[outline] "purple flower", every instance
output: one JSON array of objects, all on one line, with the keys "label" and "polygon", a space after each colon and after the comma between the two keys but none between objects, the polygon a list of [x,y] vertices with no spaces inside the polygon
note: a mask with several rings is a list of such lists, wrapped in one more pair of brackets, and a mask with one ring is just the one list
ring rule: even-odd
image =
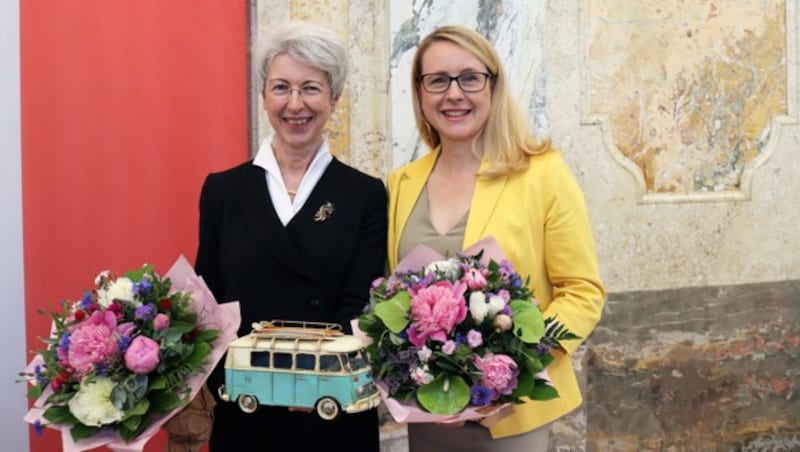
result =
[{"label": "purple flower", "polygon": [[133,284],[133,292],[135,296],[145,297],[152,289],[152,284],[149,280],[145,278],[139,282]]},{"label": "purple flower", "polygon": [[134,318],[137,320],[144,321],[146,322],[151,320],[155,316],[156,308],[151,304],[146,304],[148,305],[143,305],[136,309],[134,313]]},{"label": "purple flower", "polygon": [[124,336],[119,339],[118,344],[121,353],[124,354],[127,350],[131,343],[133,339],[129,336]]},{"label": "purple flower", "polygon": [[42,421],[38,419],[34,421],[33,426],[35,432],[38,437],[42,437],[43,435],[43,426],[41,422]]},{"label": "purple flower", "polygon": [[481,332],[471,328],[467,335],[467,343],[469,347],[473,349],[483,344],[483,340]]},{"label": "purple flower", "polygon": [[470,392],[471,394],[471,404],[478,406],[483,406],[489,404],[492,400],[494,393],[493,391],[485,387],[478,385],[473,385]]},{"label": "purple flower", "polygon": [[80,309],[86,310],[92,305],[93,301],[92,296],[92,292],[88,291],[84,291],[84,293],[78,305]]},{"label": "purple flower", "polygon": [[42,367],[41,366],[37,364],[34,368],[34,372],[38,386],[42,387],[46,387],[48,382],[46,377],[45,376],[42,371]]}]

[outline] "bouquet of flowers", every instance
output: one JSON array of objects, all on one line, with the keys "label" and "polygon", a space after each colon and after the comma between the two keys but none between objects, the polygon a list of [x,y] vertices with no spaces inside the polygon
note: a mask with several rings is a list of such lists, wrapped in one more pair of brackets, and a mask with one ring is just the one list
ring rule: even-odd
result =
[{"label": "bouquet of flowers", "polygon": [[[384,398],[391,413],[390,399],[414,406],[434,415],[418,417],[420,422],[447,419],[464,411],[521,402],[523,397],[538,400],[547,400],[559,396],[543,371],[554,358],[549,353],[564,340],[578,338],[553,318],[545,319],[527,285],[509,262],[484,259],[482,250],[475,254],[460,254],[452,259],[436,261],[418,269],[398,270],[387,278],[380,278],[373,283],[370,293],[370,303],[358,320],[358,329],[371,340],[366,351],[376,380],[389,399]],[[397,421],[414,422],[410,419],[394,417]]]},{"label": "bouquet of flowers", "polygon": [[[22,374],[31,382],[28,396],[37,400],[26,418],[40,434],[43,426],[61,428],[67,449],[79,450],[103,444],[127,443],[143,438],[149,439],[165,421],[196,394],[224,351],[225,345],[235,337],[240,321],[237,302],[218,306],[203,282],[195,274],[182,256],[170,272],[185,277],[179,280],[186,290],[177,289],[169,277],[162,278],[149,264],[120,277],[106,270],[96,276],[94,290],[84,292],[80,300],[62,301],[59,311],[50,314],[53,322],[50,336],[42,340],[46,345]],[[92,442],[97,436],[104,439]]]}]

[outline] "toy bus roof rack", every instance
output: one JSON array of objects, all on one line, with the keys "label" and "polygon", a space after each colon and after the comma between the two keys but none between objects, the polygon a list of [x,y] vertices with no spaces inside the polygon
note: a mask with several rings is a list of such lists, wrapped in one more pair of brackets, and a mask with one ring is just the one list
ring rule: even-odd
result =
[{"label": "toy bus roof rack", "polygon": [[252,322],[252,333],[255,338],[276,339],[292,339],[296,341],[303,340],[321,340],[332,339],[343,335],[341,325],[334,323],[302,321],[282,320]]}]

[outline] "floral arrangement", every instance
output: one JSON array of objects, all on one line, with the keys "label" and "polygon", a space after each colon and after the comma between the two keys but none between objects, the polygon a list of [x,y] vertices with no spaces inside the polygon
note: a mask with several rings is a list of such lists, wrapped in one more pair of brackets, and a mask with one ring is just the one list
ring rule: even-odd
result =
[{"label": "floral arrangement", "polygon": [[[193,376],[210,372],[214,362],[212,344],[221,331],[206,327],[199,317],[193,292],[173,289],[171,279],[160,277],[149,264],[118,277],[106,270],[96,277],[94,290],[86,291],[78,301],[62,301],[59,311],[51,313],[53,324],[50,337],[43,339],[46,346],[22,374],[32,382],[28,396],[35,399],[43,419],[33,421],[34,429],[40,434],[44,424],[68,429],[74,442],[111,430],[126,442],[134,440],[158,419],[186,404],[193,389],[188,382]],[[230,336],[236,332],[226,327],[223,331]]]},{"label": "floral arrangement", "polygon": [[466,409],[522,402],[522,397],[538,400],[547,400],[559,396],[543,372],[552,360],[551,350],[560,347],[560,341],[578,338],[553,318],[544,319],[528,285],[506,260],[482,262],[483,250],[474,255],[460,254],[454,258],[434,262],[418,270],[398,270],[387,278],[379,278],[371,285],[369,305],[358,319],[358,327],[371,341],[367,353],[376,380],[391,399],[419,406],[426,412],[441,415],[454,415]]}]

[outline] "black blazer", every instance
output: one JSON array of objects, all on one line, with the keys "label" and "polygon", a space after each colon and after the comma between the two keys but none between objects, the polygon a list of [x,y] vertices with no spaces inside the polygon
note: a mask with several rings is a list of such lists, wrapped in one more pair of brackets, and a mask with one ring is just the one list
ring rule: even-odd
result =
[{"label": "black blazer", "polygon": [[[325,171],[302,208],[285,227],[281,224],[270,198],[263,169],[248,162],[223,172],[210,174],[205,180],[200,197],[199,243],[195,270],[205,281],[219,302],[240,301],[242,318],[239,336],[249,333],[253,321],[279,319],[336,322],[349,332],[351,319],[355,318],[367,304],[371,282],[383,274],[386,254],[387,196],[383,182],[346,165],[334,158]],[[269,424],[273,432],[299,428],[316,430],[334,428],[336,434],[353,435],[347,424],[369,439],[367,450],[377,446],[378,427],[375,410],[365,413],[369,418],[365,422],[358,421],[359,415],[343,414],[334,422],[319,420],[316,414],[289,413],[287,409],[263,407],[253,415],[242,414],[235,403],[218,401],[211,446],[224,444],[226,449],[234,446],[234,441],[251,441],[263,434]],[[218,386],[223,383],[224,357],[208,381],[209,390],[216,395]],[[333,212],[326,216],[317,214],[324,205],[333,206]],[[244,426],[262,416],[255,431]]]}]

